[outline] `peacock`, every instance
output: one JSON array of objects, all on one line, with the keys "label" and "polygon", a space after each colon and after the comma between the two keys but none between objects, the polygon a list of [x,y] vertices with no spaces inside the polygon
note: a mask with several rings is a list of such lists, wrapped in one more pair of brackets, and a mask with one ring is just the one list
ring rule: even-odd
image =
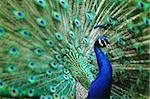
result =
[{"label": "peacock", "polygon": [[150,0],[0,0],[0,99],[150,99],[149,90],[149,74],[150,70],[149,66],[150,62],[149,56],[150,54],[149,50],[150,34]]}]

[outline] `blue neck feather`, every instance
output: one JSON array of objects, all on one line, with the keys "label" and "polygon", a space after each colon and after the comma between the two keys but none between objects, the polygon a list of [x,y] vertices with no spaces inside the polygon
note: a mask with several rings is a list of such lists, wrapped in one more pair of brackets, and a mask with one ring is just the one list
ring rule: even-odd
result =
[{"label": "blue neck feather", "polygon": [[97,77],[96,80],[93,81],[90,87],[90,89],[88,95],[88,99],[109,99],[110,95],[111,86],[112,80],[112,68],[110,63],[108,59],[105,54],[104,54],[100,48],[94,47],[94,49],[96,56],[99,69],[99,72]]}]

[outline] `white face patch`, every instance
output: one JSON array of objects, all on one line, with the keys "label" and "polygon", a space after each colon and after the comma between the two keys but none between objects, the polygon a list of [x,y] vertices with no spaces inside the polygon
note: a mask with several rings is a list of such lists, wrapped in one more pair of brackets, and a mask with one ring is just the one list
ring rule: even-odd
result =
[{"label": "white face patch", "polygon": [[99,43],[102,47],[103,45],[100,39],[99,38]]},{"label": "white face patch", "polygon": [[106,47],[108,45],[105,40],[104,42]]}]

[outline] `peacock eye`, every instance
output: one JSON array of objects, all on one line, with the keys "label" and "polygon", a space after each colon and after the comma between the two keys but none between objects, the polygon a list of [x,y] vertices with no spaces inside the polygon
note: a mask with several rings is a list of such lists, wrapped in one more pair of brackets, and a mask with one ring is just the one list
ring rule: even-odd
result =
[{"label": "peacock eye", "polygon": [[99,41],[100,46],[103,46],[102,40],[100,38]]},{"label": "peacock eye", "polygon": [[40,23],[43,24],[45,22],[41,20]]},{"label": "peacock eye", "polygon": [[2,31],[4,30],[0,28],[0,33],[4,32]]},{"label": "peacock eye", "polygon": [[32,90],[30,90],[29,93],[32,93]]},{"label": "peacock eye", "polygon": [[62,1],[60,2],[63,4],[66,2]]},{"label": "peacock eye", "polygon": [[141,7],[144,7],[144,3],[142,1],[140,4]]},{"label": "peacock eye", "polygon": [[3,86],[3,84],[4,83],[0,82],[0,86]]},{"label": "peacock eye", "polygon": [[58,97],[58,95],[55,95],[55,97]]},{"label": "peacock eye", "polygon": [[41,96],[41,99],[45,99],[45,96]]},{"label": "peacock eye", "polygon": [[44,3],[40,0],[39,0],[39,3],[43,4],[41,3]]},{"label": "peacock eye", "polygon": [[12,51],[15,52],[16,52],[16,48],[12,48]]},{"label": "peacock eye", "polygon": [[13,89],[12,92],[15,93],[16,93],[16,90]]},{"label": "peacock eye", "polygon": [[20,12],[17,13],[19,14],[17,15],[22,16],[22,13]]}]

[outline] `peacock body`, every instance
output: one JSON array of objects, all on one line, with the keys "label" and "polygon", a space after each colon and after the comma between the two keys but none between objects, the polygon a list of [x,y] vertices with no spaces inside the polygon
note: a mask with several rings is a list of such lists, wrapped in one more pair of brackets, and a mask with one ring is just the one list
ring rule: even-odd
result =
[{"label": "peacock body", "polygon": [[[104,96],[111,99],[149,99],[149,69],[150,60],[149,62],[150,22],[150,1],[146,0],[71,0],[0,0],[0,99],[8,99],[12,98],[19,99],[24,99],[28,98],[35,99],[85,99],[85,98],[94,99],[94,94]],[[94,45],[97,39],[100,35],[104,35],[109,41],[111,47],[104,47],[98,48]],[[108,87],[105,94],[104,88],[101,84],[102,80],[98,79],[102,77],[108,79],[102,83]],[[104,68],[106,63],[102,64],[98,61],[102,61],[110,64],[112,69]],[[100,82],[95,84],[96,80]],[[107,74],[102,73],[107,71]],[[107,42],[100,42],[103,44]]]}]

